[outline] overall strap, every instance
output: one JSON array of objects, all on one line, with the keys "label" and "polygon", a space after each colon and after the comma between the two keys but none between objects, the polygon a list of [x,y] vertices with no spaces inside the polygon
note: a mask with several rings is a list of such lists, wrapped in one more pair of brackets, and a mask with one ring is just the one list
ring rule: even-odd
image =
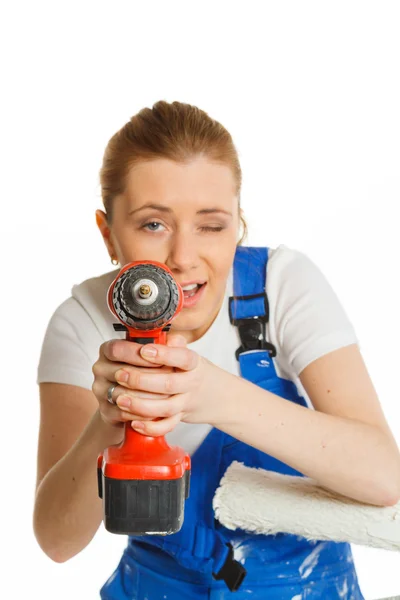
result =
[{"label": "overall strap", "polygon": [[269,306],[266,291],[266,276],[269,253],[269,247],[239,247],[236,251],[233,267],[233,295],[229,299],[229,316],[231,324],[237,326],[242,345],[236,351],[235,355],[240,364],[241,375],[253,383],[277,378],[275,367],[271,358],[277,355],[275,346],[266,340],[266,324],[269,320]]}]

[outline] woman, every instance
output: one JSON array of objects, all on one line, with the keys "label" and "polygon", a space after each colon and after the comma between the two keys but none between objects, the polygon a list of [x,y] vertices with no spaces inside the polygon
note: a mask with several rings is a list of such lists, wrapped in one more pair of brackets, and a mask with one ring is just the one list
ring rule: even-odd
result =
[{"label": "woman", "polygon": [[[275,367],[285,390],[292,385],[290,395],[271,392],[242,375],[243,357],[234,355],[241,341],[229,313],[229,299],[233,294],[233,266],[243,239],[238,242],[240,221],[247,230],[240,210],[241,169],[230,134],[203,111],[186,104],[161,102],[142,110],[111,138],[106,149],[100,176],[105,212],[96,210],[96,220],[113,264],[123,266],[131,261],[152,260],[165,263],[185,290],[185,306],[172,324],[167,346],[135,344],[113,330],[115,319],[106,306],[106,292],[120,268],[72,287],[71,296],[57,308],[49,323],[43,343],[38,371],[41,411],[34,531],[42,550],[55,561],[64,562],[82,550],[94,536],[102,520],[102,503],[97,494],[96,458],[105,447],[122,441],[125,422],[146,435],[165,435],[169,444],[182,446],[192,455],[192,491],[187,503],[196,503],[196,493],[207,492],[203,515],[214,535],[231,542],[237,567],[239,563],[248,571],[235,597],[276,598],[362,598],[349,544],[315,543],[290,535],[261,536],[229,531],[214,523],[210,498],[229,461],[247,452],[251,463],[312,477],[328,488],[355,499],[380,506],[394,504],[399,498],[399,453],[358,348],[356,334],[328,281],[308,257],[283,245],[267,252],[265,290],[269,304],[268,343],[276,350]],[[222,569],[193,556],[185,561],[179,551],[184,542],[179,533],[164,537],[178,542],[164,551],[157,536],[132,536],[117,568],[101,589],[101,598],[226,598],[232,594],[232,581],[214,578]],[[185,535],[192,536],[198,514],[184,521]],[[204,470],[213,482],[196,488]],[[218,439],[219,455],[210,451]]]}]

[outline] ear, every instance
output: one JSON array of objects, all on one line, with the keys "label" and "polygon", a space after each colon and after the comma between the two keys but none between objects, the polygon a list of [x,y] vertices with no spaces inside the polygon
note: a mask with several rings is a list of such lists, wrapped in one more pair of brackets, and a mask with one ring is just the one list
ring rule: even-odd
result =
[{"label": "ear", "polygon": [[111,231],[108,225],[106,215],[104,211],[98,209],[95,214],[96,218],[96,222],[104,241],[110,255],[110,256],[114,256],[116,254],[112,244],[111,237]]}]

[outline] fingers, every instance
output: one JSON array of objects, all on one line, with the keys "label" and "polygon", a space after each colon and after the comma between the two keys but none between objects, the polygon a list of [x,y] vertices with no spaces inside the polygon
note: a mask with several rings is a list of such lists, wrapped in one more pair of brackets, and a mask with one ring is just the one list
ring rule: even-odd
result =
[{"label": "fingers", "polygon": [[[122,386],[134,390],[138,390],[155,393],[171,395],[190,392],[199,384],[199,371],[193,371],[163,374],[153,373],[144,373],[134,368],[125,365],[124,368],[115,372],[115,380]],[[127,377],[126,382],[121,378],[125,373]]]},{"label": "fingers", "polygon": [[[152,420],[154,417],[148,416],[139,415],[131,411],[129,407],[120,407],[116,404],[112,404],[105,400],[101,400],[101,413],[105,416],[106,420],[112,424],[145,420]],[[113,400],[115,395],[115,394],[116,389],[113,394]]]},{"label": "fingers", "polygon": [[[107,414],[108,420],[113,423],[140,420],[151,420],[156,417],[161,416],[154,411],[145,410],[143,406],[138,401],[137,392],[130,391],[128,396],[125,388],[118,386],[114,390],[112,395],[113,403],[110,403],[107,398],[107,389],[101,396],[102,412]],[[158,394],[142,393],[145,396],[144,400],[149,403],[155,399],[160,400],[161,398],[165,401],[170,396],[162,396]],[[167,411],[162,411],[169,416],[173,413]],[[106,387],[108,388],[111,382],[107,382]],[[133,402],[135,399],[135,405]]]},{"label": "fingers", "polygon": [[[117,385],[114,389],[112,393],[113,404],[109,402],[107,396],[109,387],[116,382],[100,378],[96,378],[93,383],[92,390],[99,402],[101,402],[105,408],[112,408],[122,400],[121,396],[128,397],[130,401],[134,398],[139,397],[149,400],[165,400],[169,398],[170,395],[153,393],[143,391],[133,390],[128,391],[125,387]],[[121,408],[125,409],[126,408],[121,405]]]},{"label": "fingers", "polygon": [[[155,437],[165,435],[174,429],[181,420],[183,413],[178,413],[170,417],[155,421],[155,420],[135,422],[132,422],[132,428],[144,435],[149,435]],[[140,430],[136,428],[136,424],[142,426]]]},{"label": "fingers", "polygon": [[186,340],[183,335],[177,334],[169,334],[167,337],[167,345],[170,347],[185,347],[186,345]]},{"label": "fingers", "polygon": [[113,339],[101,345],[103,357],[110,361],[132,364],[135,366],[149,367],[158,366],[149,363],[145,358],[140,355],[140,349],[144,346],[130,340]]},{"label": "fingers", "polygon": [[[136,371],[136,375],[132,374],[126,387],[164,394],[186,391],[179,387],[170,388],[170,381],[166,379],[155,380],[156,387],[152,389],[135,385],[135,381],[140,379],[142,375],[148,373],[148,367],[152,369],[151,374],[165,374],[176,369],[183,371],[192,371],[197,367],[200,359],[198,354],[186,348],[186,339],[180,335],[174,335],[167,338],[170,345],[158,344],[139,344],[126,340],[111,340],[103,345],[103,354],[106,360],[99,360],[92,366],[94,375],[108,381],[118,381],[122,386],[126,383],[116,377],[116,372],[129,371],[129,365],[133,365]],[[156,352],[156,356],[147,356],[152,350]],[[169,388],[176,391],[168,392]]]},{"label": "fingers", "polygon": [[[158,417],[170,417],[180,412],[182,412],[184,403],[182,395],[178,395],[164,399],[149,399],[139,396],[132,396],[131,393],[123,393],[117,398],[117,403],[122,409],[143,417],[157,418]],[[127,406],[122,406],[122,402],[126,402]]]},{"label": "fingers", "polygon": [[104,385],[108,382],[115,382],[115,372],[128,364],[132,364],[138,369],[144,371],[151,367],[152,372],[158,372],[173,371],[172,367],[154,364],[141,357],[139,351],[142,345],[131,341],[116,339],[103,343],[100,349],[100,355],[98,360],[93,364],[92,369],[95,378],[99,378],[104,380]]},{"label": "fingers", "polygon": [[[179,410],[182,408],[182,401],[177,395],[174,399],[164,400],[145,399],[133,396],[131,391],[128,396],[126,392],[123,388],[116,387],[113,393],[113,398],[118,404],[111,404],[106,399],[103,403],[102,411],[107,414],[107,418],[111,423],[130,422],[130,426],[139,432],[146,435],[150,435],[155,437],[163,435],[173,430],[176,425],[181,421],[184,413]],[[128,406],[122,406],[121,400],[128,400]],[[145,394],[149,396],[160,398],[159,394]],[[117,390],[119,395],[114,397]],[[142,429],[136,429],[143,425]]]},{"label": "fingers", "polygon": [[154,418],[152,417],[144,417],[140,415],[136,415],[136,414],[118,409],[119,411],[118,419],[116,419],[120,422],[122,422],[145,421],[151,420]]},{"label": "fingers", "polygon": [[[103,381],[105,387],[107,383],[107,390],[111,383],[116,383],[115,374],[118,370],[129,368],[129,365],[125,363],[113,362],[106,360],[102,360],[94,364],[92,370],[95,376]],[[156,366],[151,369],[151,373],[164,373],[173,372],[173,367],[168,367]],[[141,373],[149,371],[148,367],[140,367],[132,366],[131,368],[136,370]]]},{"label": "fingers", "polygon": [[[102,404],[103,411],[109,415],[109,420],[117,422],[146,423],[144,434],[158,436],[171,431],[182,418],[183,401],[179,393],[187,392],[192,380],[167,379],[169,375],[173,375],[176,368],[188,373],[180,373],[180,377],[191,374],[190,370],[195,368],[199,356],[186,348],[186,339],[178,334],[167,335],[166,344],[138,344],[130,340],[110,340],[101,346],[100,357],[92,369],[95,376],[93,390]],[[151,362],[140,353],[148,346],[154,347],[159,351],[156,360],[152,358]],[[108,389],[113,382],[119,383],[113,391],[114,404],[109,403],[107,399]],[[129,378],[127,382],[117,381],[116,372],[129,371]],[[127,406],[123,406],[122,400],[127,400]],[[146,375],[152,377],[147,380]]]},{"label": "fingers", "polygon": [[[149,344],[139,344],[130,340],[113,339],[103,344],[102,349],[103,356],[110,361],[117,361],[130,364],[137,366],[157,368],[157,361],[151,361],[151,364],[141,353],[141,349]],[[182,348],[186,346],[186,339],[181,334],[172,334],[167,336],[167,347],[180,347]],[[161,347],[165,347],[165,345],[161,345]],[[167,364],[165,363],[158,363],[159,364]]]},{"label": "fingers", "polygon": [[178,368],[185,371],[191,371],[197,367],[199,359],[199,355],[186,347],[176,347],[157,344],[145,344],[139,351],[142,357],[146,358],[149,362]]}]

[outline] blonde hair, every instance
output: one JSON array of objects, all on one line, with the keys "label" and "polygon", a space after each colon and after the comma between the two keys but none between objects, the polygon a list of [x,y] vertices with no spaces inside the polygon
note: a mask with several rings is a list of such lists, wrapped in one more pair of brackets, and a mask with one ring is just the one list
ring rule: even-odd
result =
[{"label": "blonde hair", "polygon": [[144,108],[130,119],[124,126],[111,137],[105,149],[102,166],[99,172],[102,198],[109,226],[112,222],[113,199],[125,191],[127,174],[132,166],[141,161],[165,158],[178,162],[185,162],[200,154],[217,163],[228,166],[232,171],[236,185],[236,194],[239,199],[239,212],[243,233],[238,245],[242,244],[248,232],[247,225],[240,207],[240,196],[242,176],[238,155],[231,136],[223,126],[198,107],[176,101],[171,103],[161,100],[154,104],[152,108]]}]

